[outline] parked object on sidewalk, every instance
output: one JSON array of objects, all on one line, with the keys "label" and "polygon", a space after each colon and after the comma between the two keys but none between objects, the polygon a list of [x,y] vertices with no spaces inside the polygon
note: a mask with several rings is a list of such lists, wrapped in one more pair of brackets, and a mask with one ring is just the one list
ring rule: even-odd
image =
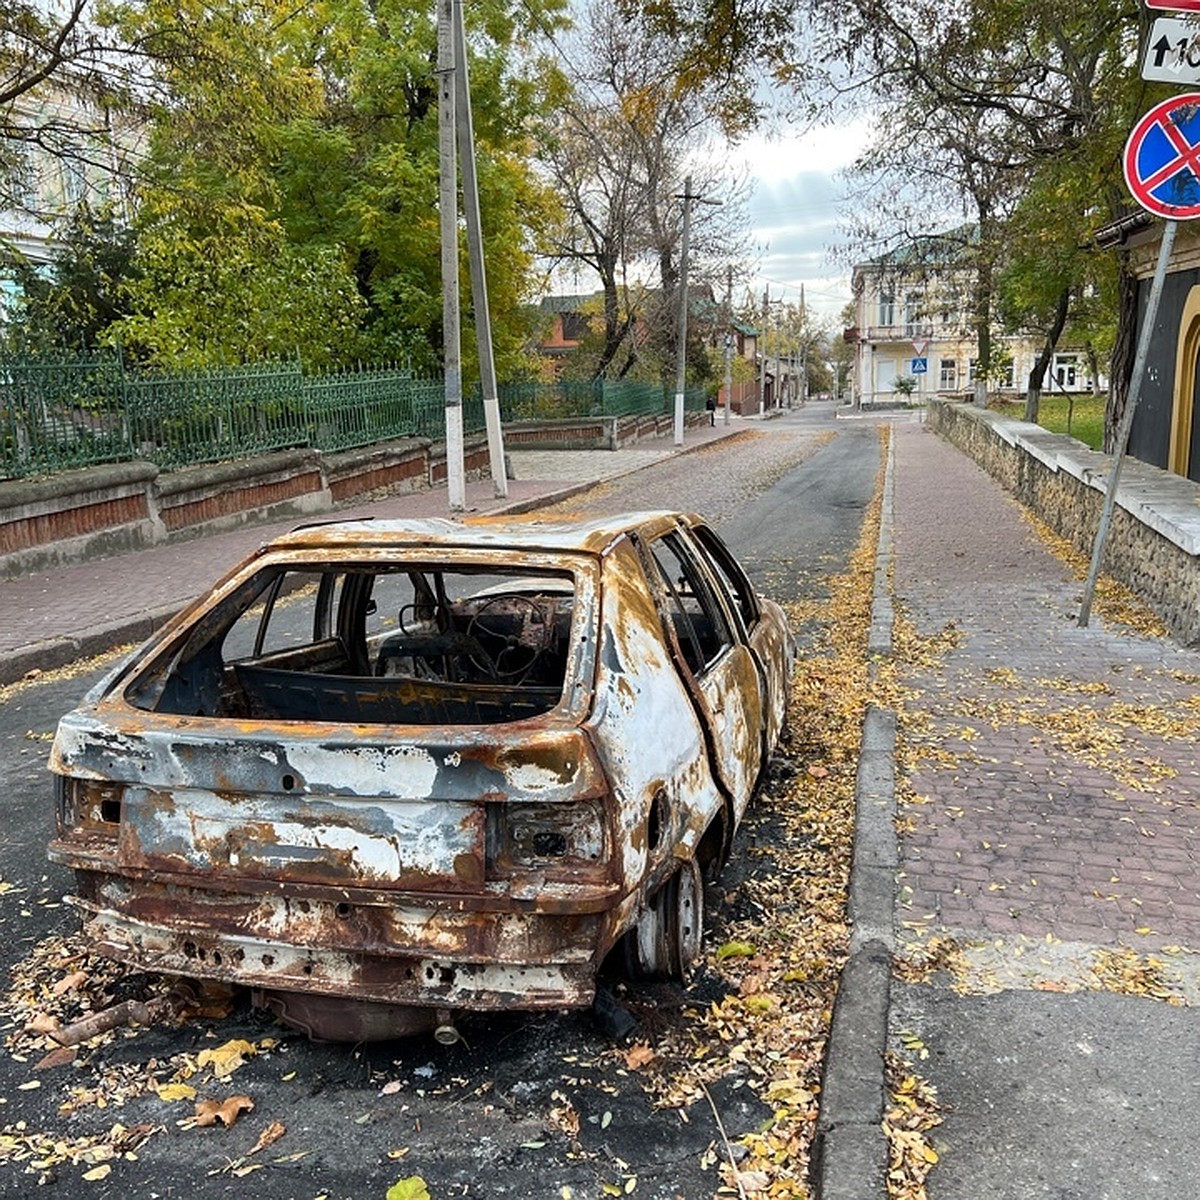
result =
[{"label": "parked object on sidewalk", "polygon": [[61,721],[50,759],[57,790],[57,832],[49,857],[74,869],[85,930],[99,950],[141,969],[248,985],[259,1002],[318,1037],[357,1040],[433,1028],[452,1041],[456,1010],[589,1006],[600,964],[615,948],[638,975],[685,978],[701,947],[704,872],[718,872],[783,725],[794,645],[780,607],[759,597],[719,537],[700,518],[658,511],[579,523],[473,521],[345,522],[304,527],[267,545],[185,610]]}]

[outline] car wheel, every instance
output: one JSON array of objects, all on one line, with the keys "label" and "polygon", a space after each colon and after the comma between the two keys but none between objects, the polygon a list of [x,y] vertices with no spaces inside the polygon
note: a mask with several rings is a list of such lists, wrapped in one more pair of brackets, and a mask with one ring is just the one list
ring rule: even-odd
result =
[{"label": "car wheel", "polygon": [[627,934],[626,959],[631,976],[646,979],[669,979],[685,982],[699,957],[703,938],[703,880],[698,863],[693,859],[683,863],[651,900],[635,927]]}]

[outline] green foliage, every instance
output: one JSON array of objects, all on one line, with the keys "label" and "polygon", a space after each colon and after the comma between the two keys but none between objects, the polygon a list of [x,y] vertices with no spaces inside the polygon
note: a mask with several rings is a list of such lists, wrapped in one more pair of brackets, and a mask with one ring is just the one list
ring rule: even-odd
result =
[{"label": "green foliage", "polygon": [[[139,216],[139,281],[135,311],[118,333],[162,362],[191,362],[285,353],[300,345],[308,361],[350,362],[360,357],[402,359],[423,370],[440,364],[442,331],[434,13],[401,0],[321,0],[300,8],[270,0],[248,7],[237,0],[131,0],[120,10],[126,32],[158,55],[168,102],[157,108]],[[534,245],[551,202],[528,166],[526,125],[541,100],[519,46],[528,25],[557,21],[561,0],[545,0],[517,11],[491,0],[471,9],[472,83],[489,288],[498,371],[510,377],[528,372],[526,300]],[[474,352],[469,327],[462,340],[468,376]]]},{"label": "green foliage", "polygon": [[4,332],[4,339],[10,346],[33,350],[64,347],[89,353],[96,348],[103,331],[126,311],[128,285],[131,280],[133,245],[132,232],[115,218],[110,206],[93,211],[85,204],[78,207],[63,232],[48,273],[18,259],[12,269],[22,297]]},{"label": "green foliage", "polygon": [[352,361],[360,344],[358,328],[364,305],[335,247],[289,245],[277,229],[267,225],[253,232],[194,239],[161,224],[144,235],[140,275],[129,288],[135,312],[109,326],[106,336],[137,358],[173,367],[299,356],[313,366]]}]

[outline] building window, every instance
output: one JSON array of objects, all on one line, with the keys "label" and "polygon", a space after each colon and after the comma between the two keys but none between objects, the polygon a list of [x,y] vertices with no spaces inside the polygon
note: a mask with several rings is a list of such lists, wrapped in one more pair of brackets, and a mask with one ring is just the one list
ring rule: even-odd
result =
[{"label": "building window", "polygon": [[589,332],[589,318],[585,313],[565,311],[560,313],[562,336],[564,342],[578,342],[583,340]]},{"label": "building window", "polygon": [[1014,389],[1014,364],[1011,360],[1006,364],[1003,375],[1000,377],[999,384],[1001,388],[1008,389]]},{"label": "building window", "polygon": [[881,292],[879,296],[878,309],[878,325],[883,326],[892,326],[895,322],[895,301],[894,294],[890,292]]},{"label": "building window", "polygon": [[948,391],[956,390],[958,385],[958,378],[957,363],[955,359],[942,358],[940,362],[939,379],[939,390]]},{"label": "building window", "polygon": [[31,207],[37,199],[37,182],[35,166],[32,151],[27,147],[17,144],[8,151],[8,168],[10,199],[14,207],[23,208]]},{"label": "building window", "polygon": [[63,187],[64,200],[68,207],[76,207],[83,201],[87,188],[87,182],[84,163],[74,160],[65,160],[62,165]]},{"label": "building window", "polygon": [[1055,355],[1054,379],[1059,388],[1063,390],[1074,390],[1077,386],[1078,357],[1074,355]]},{"label": "building window", "polygon": [[904,320],[910,334],[915,328],[921,319],[922,295],[918,292],[910,292],[905,295],[904,314]]}]

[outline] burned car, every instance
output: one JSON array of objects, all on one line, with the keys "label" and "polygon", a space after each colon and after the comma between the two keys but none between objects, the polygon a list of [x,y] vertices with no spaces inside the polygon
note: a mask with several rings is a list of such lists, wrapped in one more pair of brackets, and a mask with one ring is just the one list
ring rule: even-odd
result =
[{"label": "burned car", "polygon": [[450,1041],[456,1010],[587,1007],[600,965],[614,949],[641,976],[683,978],[701,948],[704,873],[718,872],[783,726],[794,645],[780,606],[759,597],[729,550],[700,518],[656,511],[580,522],[529,520],[346,521],[301,527],[265,546],[174,619],[61,720],[52,751],[58,823],[49,858],[73,869],[85,933],[100,951],[145,971],[244,985],[286,1021],[317,1036],[358,1040],[435,1027]]}]

